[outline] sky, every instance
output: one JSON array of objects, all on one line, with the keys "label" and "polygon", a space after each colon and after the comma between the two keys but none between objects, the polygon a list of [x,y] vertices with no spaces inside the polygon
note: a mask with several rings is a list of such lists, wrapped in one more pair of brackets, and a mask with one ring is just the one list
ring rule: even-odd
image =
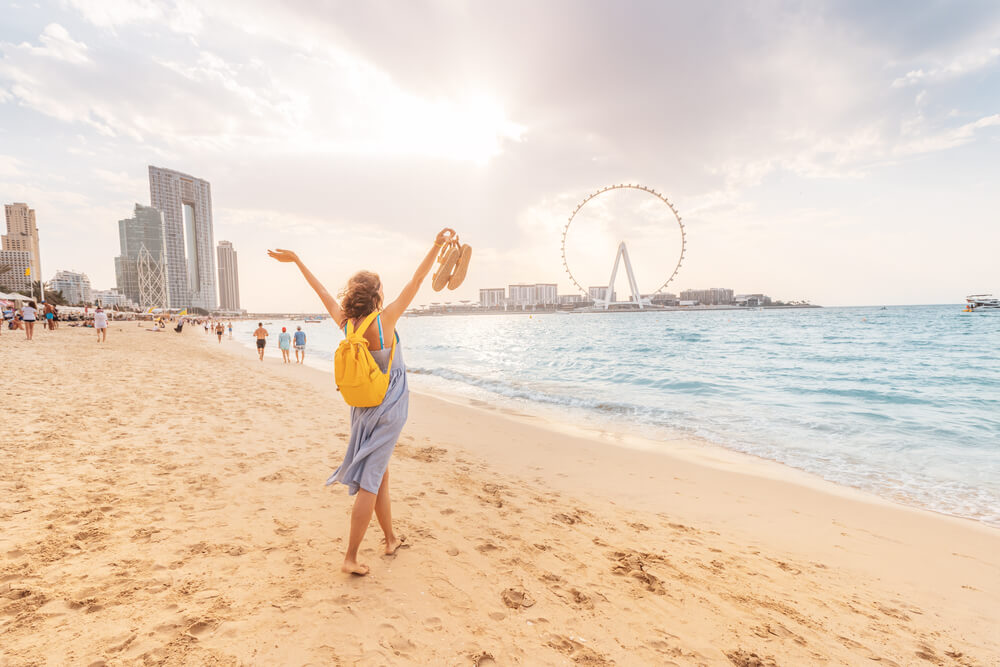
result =
[{"label": "sky", "polygon": [[[561,231],[584,197],[609,184],[639,183],[660,191],[677,207],[686,229],[685,261],[667,290],[720,287],[827,305],[958,303],[968,294],[1000,288],[1000,2],[691,2],[589,0],[346,2],[223,0],[67,0],[45,3],[0,1],[0,202],[25,201],[37,210],[44,279],[61,269],[84,271],[99,290],[114,287],[118,221],[149,200],[147,165],[176,169],[211,182],[216,239],[233,241],[239,257],[242,306],[252,311],[317,311],[321,306],[294,268],[266,258],[266,248],[293,248],[332,292],[359,268],[380,272],[389,298],[408,280],[442,226],[454,227],[474,251],[468,279],[457,291],[436,293],[425,285],[414,304],[478,298],[478,289],[522,282],[557,282],[561,293],[573,292],[561,260]],[[676,219],[650,214],[663,223],[661,258],[647,236],[631,241],[641,291],[653,291],[674,270],[679,234]],[[584,285],[606,283],[618,244],[649,219],[599,237],[613,245],[572,269]],[[599,243],[574,222],[569,235],[575,243]]]}]

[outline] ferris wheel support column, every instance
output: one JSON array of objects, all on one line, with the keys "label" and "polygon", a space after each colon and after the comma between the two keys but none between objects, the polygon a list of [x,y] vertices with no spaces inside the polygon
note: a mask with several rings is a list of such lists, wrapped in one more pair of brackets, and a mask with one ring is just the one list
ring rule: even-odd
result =
[{"label": "ferris wheel support column", "polygon": [[625,242],[623,240],[619,245],[604,301],[604,309],[607,310],[611,302],[611,298],[614,292],[614,284],[619,266],[619,262],[623,259],[632,297],[632,299],[639,308],[643,310],[643,303],[634,274]]}]

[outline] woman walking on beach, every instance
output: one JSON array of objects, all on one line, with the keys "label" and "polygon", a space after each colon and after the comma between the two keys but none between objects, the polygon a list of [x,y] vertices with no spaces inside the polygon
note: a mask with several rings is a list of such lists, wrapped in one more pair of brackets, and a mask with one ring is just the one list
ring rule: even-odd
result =
[{"label": "woman walking on beach", "polygon": [[422,283],[432,269],[437,252],[454,234],[454,230],[444,229],[438,235],[412,277],[395,301],[383,307],[384,293],[379,275],[363,270],[350,278],[338,302],[306,267],[293,251],[279,249],[267,253],[278,261],[295,263],[322,301],[332,319],[344,330],[349,320],[356,325],[375,312],[380,311],[373,326],[364,331],[372,355],[384,373],[392,359],[388,389],[381,404],[371,407],[351,407],[351,432],[343,463],[328,479],[326,483],[340,482],[348,486],[349,495],[357,495],[351,515],[349,541],[342,568],[345,573],[364,575],[369,572],[368,566],[358,562],[358,550],[374,512],[385,537],[385,553],[392,556],[405,540],[394,533],[391,519],[388,462],[408,415],[408,388],[405,365],[398,342],[395,325],[415,297]]},{"label": "woman walking on beach", "polygon": [[37,307],[35,301],[28,301],[26,305],[21,310],[21,318],[24,324],[26,333],[26,339],[30,341],[33,337],[33,329],[35,324],[37,312]]}]

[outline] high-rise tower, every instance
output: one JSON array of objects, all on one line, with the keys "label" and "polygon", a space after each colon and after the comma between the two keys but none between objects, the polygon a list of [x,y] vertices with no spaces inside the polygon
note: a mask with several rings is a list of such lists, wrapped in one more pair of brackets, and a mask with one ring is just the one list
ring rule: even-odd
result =
[{"label": "high-rise tower", "polygon": [[5,204],[5,215],[7,234],[2,236],[2,250],[8,252],[30,252],[29,264],[30,276],[25,277],[22,269],[20,275],[14,277],[17,283],[23,283],[29,290],[31,281],[42,281],[38,230],[36,224],[35,210],[28,207],[26,203]]},{"label": "high-rise tower", "polygon": [[231,242],[223,240],[219,242],[217,249],[218,257],[219,291],[220,309],[227,311],[240,311],[240,305],[237,254]]},{"label": "high-rise tower", "polygon": [[170,306],[174,308],[193,307],[214,311],[217,301],[211,187],[207,181],[173,170],[149,166],[149,177],[152,206],[162,212],[164,221],[167,282]]},{"label": "high-rise tower", "polygon": [[[121,254],[115,258],[116,279],[118,292],[143,308],[154,307],[169,307],[169,295],[161,293],[154,295],[144,292],[140,287],[143,278],[152,283],[160,283],[165,289],[167,272],[165,258],[165,231],[162,213],[155,208],[141,205],[137,203],[135,207],[134,216],[119,221],[119,230]],[[150,269],[154,275],[148,276],[140,276],[140,259],[143,247],[150,254],[150,262],[143,266],[143,270]]]}]

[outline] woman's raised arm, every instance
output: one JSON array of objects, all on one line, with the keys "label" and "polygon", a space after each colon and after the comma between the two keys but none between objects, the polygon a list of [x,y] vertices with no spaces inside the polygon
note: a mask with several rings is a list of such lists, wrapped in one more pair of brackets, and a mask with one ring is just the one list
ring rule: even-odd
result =
[{"label": "woman's raised arm", "polygon": [[435,258],[443,245],[455,235],[454,229],[445,228],[438,233],[432,246],[417,268],[412,278],[403,289],[397,299],[386,306],[383,311],[386,320],[394,323],[398,320],[413,301],[422,283],[426,278],[433,266]]},{"label": "woman's raised arm", "polygon": [[320,298],[329,314],[339,326],[343,319],[343,312],[338,302],[302,262],[293,251],[281,249],[268,250],[269,256],[283,263],[295,263],[298,267],[309,284]]}]

